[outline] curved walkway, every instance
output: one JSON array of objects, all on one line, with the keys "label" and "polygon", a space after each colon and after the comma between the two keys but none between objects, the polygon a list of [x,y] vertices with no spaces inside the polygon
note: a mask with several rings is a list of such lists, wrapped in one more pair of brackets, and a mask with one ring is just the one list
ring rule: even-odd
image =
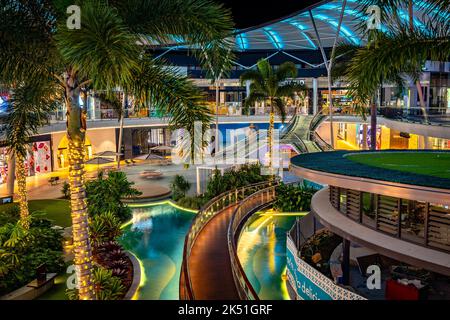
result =
[{"label": "curved walkway", "polygon": [[188,264],[193,292],[196,300],[238,300],[239,296],[234,283],[228,247],[227,232],[236,204],[223,210],[219,213],[206,224],[197,237],[195,241],[188,260]]}]

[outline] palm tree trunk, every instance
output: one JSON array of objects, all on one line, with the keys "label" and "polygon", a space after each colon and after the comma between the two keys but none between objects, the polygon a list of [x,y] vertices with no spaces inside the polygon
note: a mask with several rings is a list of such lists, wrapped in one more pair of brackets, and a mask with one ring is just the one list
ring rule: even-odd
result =
[{"label": "palm tree trunk", "polygon": [[122,147],[123,133],[124,117],[125,111],[127,104],[127,96],[125,91],[124,90],[123,95],[122,108],[120,117],[120,121],[119,134],[117,151],[118,155],[117,156],[117,168],[120,169],[120,161],[121,155],[120,155]]},{"label": "palm tree trunk", "polygon": [[25,229],[29,229],[30,225],[29,220],[29,213],[27,197],[26,174],[24,159],[23,155],[17,153],[16,158],[17,156],[17,171],[16,171],[18,186],[18,192],[20,215],[20,223]]},{"label": "palm tree trunk", "polygon": [[273,136],[274,124],[274,120],[275,114],[274,116],[273,101],[271,97],[270,99],[270,116],[269,123],[268,138],[269,158],[269,162],[268,164],[271,177],[273,174],[272,162],[273,150]]},{"label": "palm tree trunk", "polygon": [[7,185],[7,195],[12,197],[13,195],[14,197],[14,192],[15,174],[16,160],[15,156],[13,152],[9,152],[8,166]]},{"label": "palm tree trunk", "polygon": [[92,251],[89,237],[88,220],[87,203],[84,180],[85,168],[84,169],[85,147],[85,140],[86,122],[85,115],[82,111],[79,105],[79,98],[80,90],[77,82],[76,75],[71,71],[66,78],[66,89],[67,125],[69,172],[69,179],[71,203],[71,212],[73,233],[74,261],[77,270],[78,290],[79,300],[96,300],[93,279],[93,274]]},{"label": "palm tree trunk", "polygon": [[371,106],[371,120],[370,129],[371,127],[370,136],[370,149],[372,150],[376,150],[376,143],[377,123],[377,107],[375,101],[372,101]]},{"label": "palm tree trunk", "polygon": [[[427,113],[424,99],[420,82],[420,80],[417,80],[415,84],[418,92],[419,101],[421,109],[422,110],[425,121],[426,122],[428,122],[428,117]],[[412,32],[414,29],[414,18],[413,5],[413,1],[409,0],[408,3],[409,26],[409,27]]]}]

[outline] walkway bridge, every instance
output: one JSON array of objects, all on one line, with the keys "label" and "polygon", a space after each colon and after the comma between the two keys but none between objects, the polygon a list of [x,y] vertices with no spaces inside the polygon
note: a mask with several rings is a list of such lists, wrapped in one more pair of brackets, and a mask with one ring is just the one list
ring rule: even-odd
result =
[{"label": "walkway bridge", "polygon": [[250,215],[272,203],[275,198],[275,188],[278,182],[274,181],[255,184],[221,194],[207,203],[195,218],[185,239],[182,265],[180,276],[179,295],[181,300],[260,300],[246,276],[237,256],[237,244],[242,226]]}]

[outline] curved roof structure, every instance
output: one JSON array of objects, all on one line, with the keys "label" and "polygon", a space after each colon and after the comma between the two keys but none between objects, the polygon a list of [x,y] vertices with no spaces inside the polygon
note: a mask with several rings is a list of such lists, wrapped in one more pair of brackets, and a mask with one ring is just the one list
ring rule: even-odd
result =
[{"label": "curved roof structure", "polygon": [[[342,4],[342,0],[334,0],[330,1],[321,1],[314,5],[283,18],[259,26],[237,31],[235,39],[237,51],[258,50],[301,50],[308,49],[315,50],[319,49],[321,43],[323,47],[332,47],[334,42],[341,12]],[[367,20],[369,16],[360,13],[357,0],[347,0],[342,23],[341,28],[339,41],[344,41],[355,45],[364,44],[365,41],[358,30],[358,25]],[[429,18],[421,9],[424,1],[414,0],[414,22],[417,27],[426,29],[426,24]],[[398,8],[399,17],[406,23],[408,20],[408,8]],[[381,26],[382,30],[387,28],[385,26]],[[319,36],[316,36],[316,29]]]}]

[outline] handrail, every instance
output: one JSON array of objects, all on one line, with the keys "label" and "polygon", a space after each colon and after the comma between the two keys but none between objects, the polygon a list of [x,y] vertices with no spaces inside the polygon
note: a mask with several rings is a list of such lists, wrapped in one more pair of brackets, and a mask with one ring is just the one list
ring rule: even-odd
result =
[{"label": "handrail", "polygon": [[228,246],[233,278],[241,300],[259,300],[259,297],[248,279],[237,255],[237,244],[239,239],[242,223],[246,221],[249,215],[253,213],[255,210],[271,203],[275,200],[278,183],[258,191],[250,195],[241,202],[234,212],[228,228]]},{"label": "handrail", "polygon": [[213,198],[199,211],[194,219],[186,236],[185,239],[183,251],[183,258],[180,275],[180,284],[179,291],[180,299],[189,300],[195,299],[194,293],[192,289],[192,285],[189,273],[188,260],[195,241],[198,235],[207,223],[219,212],[230,206],[235,205],[247,195],[249,190],[253,190],[254,191],[263,188],[275,183],[270,181],[265,181],[259,183],[253,184],[243,187],[225,192]]},{"label": "handrail", "polygon": [[295,126],[298,121],[299,118],[298,115],[294,115],[290,120],[288,123],[281,131],[280,137],[283,138],[290,132],[291,128]]},{"label": "handrail", "polygon": [[313,132],[312,135],[312,141],[315,142],[322,151],[332,151],[334,150],[333,147],[324,140],[323,139],[317,132]]}]

